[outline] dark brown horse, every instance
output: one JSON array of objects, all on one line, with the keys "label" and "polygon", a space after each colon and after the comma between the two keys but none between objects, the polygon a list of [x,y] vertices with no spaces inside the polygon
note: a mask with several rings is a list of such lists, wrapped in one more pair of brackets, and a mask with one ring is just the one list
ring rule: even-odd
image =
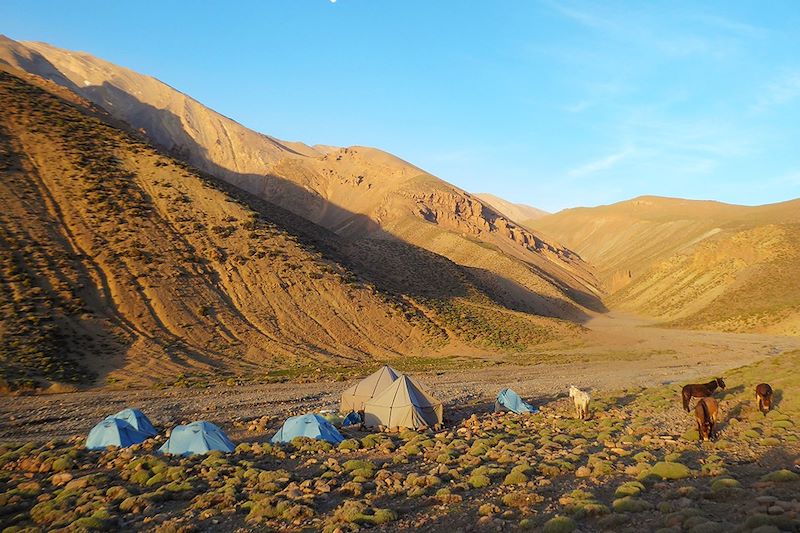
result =
[{"label": "dark brown horse", "polygon": [[716,378],[713,380],[704,384],[690,384],[683,387],[682,394],[683,406],[686,412],[690,412],[689,402],[692,397],[701,398],[706,397],[710,397],[718,387],[724,390],[726,386],[722,378]]},{"label": "dark brown horse", "polygon": [[773,394],[773,390],[769,384],[765,383],[761,383],[755,387],[755,394],[757,406],[760,411],[765,414],[771,409],[771,406]]},{"label": "dark brown horse", "polygon": [[700,399],[695,407],[695,416],[697,424],[700,441],[710,441],[714,436],[714,428],[716,421],[718,410],[718,406],[717,402],[714,398],[709,396]]}]

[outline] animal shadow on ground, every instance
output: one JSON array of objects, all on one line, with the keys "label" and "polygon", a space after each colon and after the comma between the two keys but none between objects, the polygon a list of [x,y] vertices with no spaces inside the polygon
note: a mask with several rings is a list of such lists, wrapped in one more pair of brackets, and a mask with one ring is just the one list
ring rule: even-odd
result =
[{"label": "animal shadow on ground", "polygon": [[731,396],[741,393],[745,391],[745,385],[741,384],[734,387],[729,387],[719,393],[718,399],[723,400],[727,399]]},{"label": "animal shadow on ground", "polygon": [[614,405],[618,407],[622,407],[626,406],[634,401],[639,397],[635,392],[631,394],[627,394],[618,398],[614,401]]},{"label": "animal shadow on ground", "polygon": [[731,419],[740,419],[744,406],[744,402],[740,402],[736,404],[729,410],[724,411],[717,421],[715,425],[715,432],[719,432],[723,430],[728,426]]},{"label": "animal shadow on ground", "polygon": [[533,405],[538,407],[544,405],[554,402],[559,399],[564,398],[568,398],[568,392],[561,392],[559,393],[541,396],[538,396],[532,401]]},{"label": "animal shadow on ground", "polygon": [[457,425],[474,414],[478,415],[486,413],[490,413],[494,411],[494,402],[478,401],[473,403],[467,404],[460,407],[451,408],[446,411],[445,418],[445,425]]},{"label": "animal shadow on ground", "polygon": [[772,410],[775,410],[779,408],[783,397],[782,392],[784,391],[781,389],[774,389],[772,398],[771,407]]},{"label": "animal shadow on ground", "polygon": [[782,447],[775,447],[770,449],[759,458],[757,459],[756,464],[759,466],[771,469],[785,468],[792,469],[794,462],[797,458],[797,455]]},{"label": "animal shadow on ground", "polygon": [[[459,407],[448,408],[445,418],[445,425],[457,425],[474,414],[478,415],[495,412],[495,400],[489,401],[477,401],[469,403]],[[529,402],[536,407],[551,404],[557,400],[568,397],[566,393],[560,393],[541,396],[537,396],[534,398],[524,397],[523,399]]]}]

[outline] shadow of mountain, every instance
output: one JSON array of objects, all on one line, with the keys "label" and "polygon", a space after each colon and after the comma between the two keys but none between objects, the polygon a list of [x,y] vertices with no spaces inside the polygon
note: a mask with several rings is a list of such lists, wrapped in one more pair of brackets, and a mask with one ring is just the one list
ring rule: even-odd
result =
[{"label": "shadow of mountain", "polygon": [[[48,60],[40,53],[26,47],[25,50],[31,53],[29,58],[17,52],[16,47],[24,46],[0,34],[0,45],[5,41],[12,43],[10,49],[13,59],[20,68],[27,72],[35,74],[70,90],[77,94],[81,94],[81,89],[65,76]],[[13,68],[18,68],[13,64],[8,64]],[[1,59],[0,62],[5,63]]]},{"label": "shadow of mountain", "polygon": [[[469,296],[471,289],[476,288],[496,304],[516,311],[584,323],[591,317],[578,305],[551,299],[528,289],[513,280],[498,275],[487,270],[462,266],[442,256],[401,240],[383,231],[379,224],[366,215],[353,213],[328,201],[316,193],[280,176],[236,173],[212,162],[205,149],[188,134],[180,118],[170,111],[153,107],[108,83],[102,85],[77,88],[79,93],[101,107],[111,108],[120,119],[135,118],[134,133],[141,134],[136,128],[143,129],[149,141],[168,155],[191,165],[216,181],[227,184],[226,191],[257,208],[263,216],[330,258],[346,265],[366,281],[373,283],[384,291],[413,297],[446,299]],[[526,264],[534,273],[550,282],[572,300],[595,312],[608,311],[597,296],[572,288],[535,266]],[[356,226],[358,235],[369,235],[369,238],[350,239],[315,223],[313,213],[326,213],[325,220],[336,220],[339,228],[348,228],[349,235]]]}]

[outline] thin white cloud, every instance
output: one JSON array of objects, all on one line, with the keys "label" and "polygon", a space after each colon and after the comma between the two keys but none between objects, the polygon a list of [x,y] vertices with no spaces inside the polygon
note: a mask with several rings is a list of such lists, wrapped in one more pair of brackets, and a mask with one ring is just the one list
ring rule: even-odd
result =
[{"label": "thin white cloud", "polygon": [[566,105],[564,108],[567,112],[572,113],[579,113],[588,109],[594,105],[593,102],[586,100],[580,100],[582,101],[575,102],[571,104]]},{"label": "thin white cloud", "polygon": [[[551,10],[579,25],[619,41],[655,50],[668,57],[706,56],[718,59],[728,57],[740,48],[740,39],[751,38],[758,34],[759,28],[721,17],[677,13],[650,13],[626,8],[624,12],[611,10],[606,3],[557,2],[552,0],[544,2]],[[695,20],[703,23],[704,27],[698,28],[693,32],[687,26],[688,20]]]},{"label": "thin white cloud", "polygon": [[795,169],[786,172],[773,175],[764,179],[757,180],[750,184],[750,188],[754,191],[776,193],[785,200],[794,197],[800,197],[800,169]]},{"label": "thin white cloud", "polygon": [[624,150],[614,153],[574,168],[568,171],[569,177],[581,177],[609,169],[615,166],[635,152],[632,148],[625,148]]},{"label": "thin white cloud", "polygon": [[680,57],[704,55],[716,58],[723,58],[730,55],[734,51],[735,47],[732,43],[722,39],[710,39],[703,37],[688,35],[681,35],[674,38],[664,39],[654,39],[652,42],[653,46],[667,56],[676,57]]},{"label": "thin white cloud", "polygon": [[617,81],[612,81],[607,80],[600,82],[588,82],[578,84],[578,88],[585,96],[582,98],[562,105],[561,108],[565,111],[572,114],[577,114],[595,108],[604,106],[621,96],[629,93],[634,92],[634,88],[628,84]]},{"label": "thin white cloud", "polygon": [[549,6],[552,10],[564,17],[580,25],[597,31],[619,35],[624,32],[625,28],[615,18],[602,15],[589,9],[574,7],[576,3],[569,4],[564,2],[550,1],[544,1],[545,5]]},{"label": "thin white cloud", "polygon": [[713,159],[698,158],[696,159],[689,159],[682,165],[678,166],[675,170],[683,174],[700,175],[705,175],[711,173],[718,167],[719,163],[718,161]]},{"label": "thin white cloud", "polygon": [[631,111],[630,116],[617,122],[618,134],[623,138],[628,139],[643,149],[663,153],[669,153],[709,159],[739,157],[752,152],[754,141],[753,132],[744,130],[719,117],[714,116],[695,118],[674,117],[665,110],[641,109]]},{"label": "thin white cloud", "polygon": [[770,186],[779,186],[800,187],[800,170],[796,170],[782,174],[771,180],[767,180]]},{"label": "thin white cloud", "polygon": [[475,160],[475,151],[464,149],[460,150],[442,151],[433,153],[429,156],[429,160],[438,163],[454,163],[452,162],[464,163]]},{"label": "thin white cloud", "polygon": [[761,90],[756,102],[753,107],[753,111],[757,113],[762,113],[783,105],[787,104],[800,97],[800,69],[787,72],[765,85]]},{"label": "thin white cloud", "polygon": [[747,37],[766,37],[770,32],[765,28],[751,24],[731,19],[718,15],[696,15],[694,19],[706,24],[711,25],[732,33]]}]

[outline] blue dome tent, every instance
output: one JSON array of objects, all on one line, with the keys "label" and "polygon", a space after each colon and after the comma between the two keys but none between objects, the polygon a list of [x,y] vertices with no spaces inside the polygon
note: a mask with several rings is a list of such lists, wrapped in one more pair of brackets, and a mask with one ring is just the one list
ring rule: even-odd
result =
[{"label": "blue dome tent", "polygon": [[133,408],[127,408],[111,416],[114,418],[126,421],[137,430],[149,436],[156,436],[158,433],[150,421],[140,410]]},{"label": "blue dome tent", "polygon": [[271,439],[271,443],[284,443],[289,442],[296,437],[307,437],[334,443],[340,443],[345,439],[334,426],[323,417],[312,412],[311,414],[301,415],[288,418],[283,425]]},{"label": "blue dome tent", "polygon": [[343,420],[342,425],[344,427],[361,424],[363,421],[361,416],[355,411],[351,411]]},{"label": "blue dome tent", "polygon": [[226,452],[233,452],[235,447],[222,430],[214,424],[206,421],[199,421],[184,425],[178,425],[172,431],[169,438],[159,450],[160,453],[167,453],[177,455],[204,454],[214,450]]},{"label": "blue dome tent", "polygon": [[522,400],[520,396],[516,392],[509,388],[504,388],[498,395],[495,404],[495,412],[502,411],[510,411],[518,414],[525,413],[537,413],[538,409],[530,404]]},{"label": "blue dome tent", "polygon": [[109,446],[126,447],[143,442],[150,436],[137,430],[126,421],[112,417],[107,417],[92,428],[86,442],[86,448],[93,450],[97,450],[104,449]]}]

